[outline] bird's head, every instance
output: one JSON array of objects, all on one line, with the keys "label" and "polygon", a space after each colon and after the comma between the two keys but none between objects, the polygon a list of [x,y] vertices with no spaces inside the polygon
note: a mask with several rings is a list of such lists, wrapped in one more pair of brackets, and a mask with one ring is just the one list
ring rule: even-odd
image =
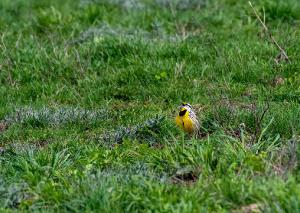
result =
[{"label": "bird's head", "polygon": [[179,116],[183,116],[187,113],[189,113],[192,108],[190,104],[186,102],[182,102],[181,106],[179,108]]},{"label": "bird's head", "polygon": [[192,107],[189,103],[185,102],[182,102],[181,107],[185,107],[192,108]]}]

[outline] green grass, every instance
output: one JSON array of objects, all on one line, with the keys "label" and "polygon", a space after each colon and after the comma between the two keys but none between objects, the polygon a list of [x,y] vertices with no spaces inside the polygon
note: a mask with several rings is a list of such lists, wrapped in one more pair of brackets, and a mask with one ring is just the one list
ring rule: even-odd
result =
[{"label": "green grass", "polygon": [[[252,0],[253,5],[260,12],[278,43],[284,47],[290,59],[290,63],[281,62],[278,66],[274,61],[279,51],[267,38],[247,2],[231,0],[170,0],[85,0],[67,1],[1,0],[0,6],[0,212],[29,212],[34,211],[55,212],[249,212],[249,208],[255,211],[272,212],[300,212],[300,169],[298,161],[300,150],[298,144],[300,140],[300,61],[300,3],[296,0]],[[202,137],[198,139],[189,137],[175,127],[174,118],[177,107],[184,100],[199,108]]]}]

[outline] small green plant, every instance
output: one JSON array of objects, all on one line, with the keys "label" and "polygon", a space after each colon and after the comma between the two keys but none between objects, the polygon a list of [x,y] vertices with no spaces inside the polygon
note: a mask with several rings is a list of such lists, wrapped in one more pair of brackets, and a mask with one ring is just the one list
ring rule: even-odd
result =
[{"label": "small green plant", "polygon": [[160,73],[155,75],[155,79],[158,80],[164,80],[168,77],[167,72],[164,71]]}]

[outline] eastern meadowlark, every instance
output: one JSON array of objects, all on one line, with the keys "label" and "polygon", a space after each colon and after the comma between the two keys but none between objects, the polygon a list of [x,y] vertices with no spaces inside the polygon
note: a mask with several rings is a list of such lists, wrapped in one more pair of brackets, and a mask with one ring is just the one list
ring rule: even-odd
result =
[{"label": "eastern meadowlark", "polygon": [[183,102],[181,106],[179,108],[179,112],[175,119],[177,126],[178,126],[186,132],[190,134],[198,134],[200,126],[196,114],[193,109],[191,105],[189,103]]}]

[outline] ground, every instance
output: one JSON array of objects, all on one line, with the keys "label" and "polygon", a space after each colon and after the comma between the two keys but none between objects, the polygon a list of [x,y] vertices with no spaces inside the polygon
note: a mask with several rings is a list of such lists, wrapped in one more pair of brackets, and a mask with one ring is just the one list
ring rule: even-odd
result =
[{"label": "ground", "polygon": [[[247,1],[223,0],[210,1],[206,0],[49,0],[1,0],[0,6],[0,212],[26,211],[65,212],[223,212],[300,212],[300,169],[297,163],[300,153],[299,143],[300,125],[300,61],[300,4],[298,0],[253,0],[252,5],[268,28],[266,32]],[[174,119],[178,106],[183,100],[193,105],[201,123],[201,135],[197,138],[187,135],[175,126]],[[289,60],[280,57],[280,52],[269,37],[269,32],[287,53]]]}]

